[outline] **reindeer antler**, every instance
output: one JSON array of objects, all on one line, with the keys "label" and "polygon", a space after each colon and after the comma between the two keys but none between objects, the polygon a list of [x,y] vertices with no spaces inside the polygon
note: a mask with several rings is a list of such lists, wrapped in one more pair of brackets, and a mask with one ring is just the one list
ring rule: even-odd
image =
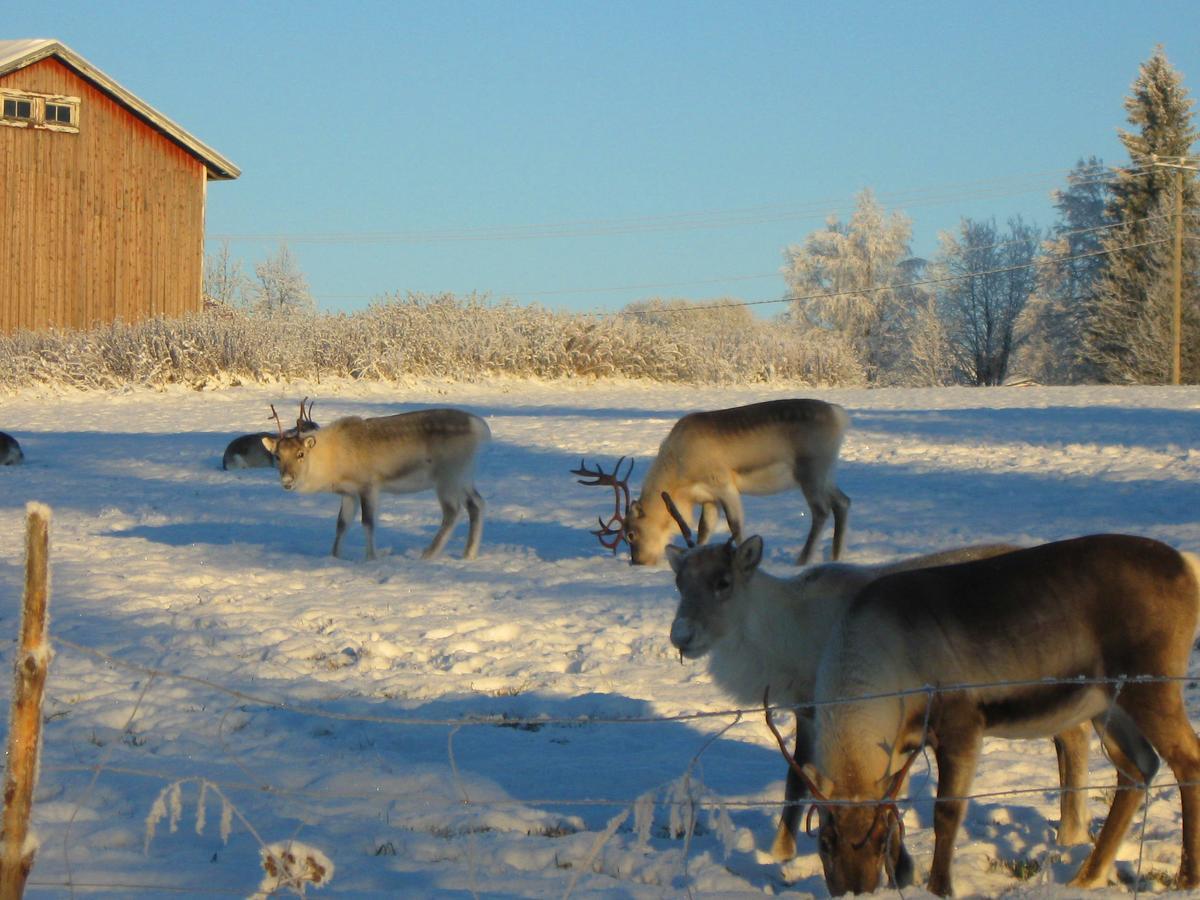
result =
[{"label": "reindeer antler", "polygon": [[[602,516],[598,517],[600,529],[592,532],[604,547],[612,550],[615,556],[621,542],[625,540],[625,524],[628,517],[631,501],[628,480],[631,474],[635,460],[631,458],[623,478],[618,476],[619,471],[627,457],[621,456],[611,473],[605,473],[599,465],[593,470],[587,469],[585,459],[581,459],[580,467],[570,472],[582,477],[577,483],[588,486],[607,485],[614,489],[614,514],[606,521]],[[587,477],[593,480],[582,480]]]},{"label": "reindeer antler", "polygon": [[284,437],[281,420],[273,404],[270,404],[272,415],[268,420],[272,418],[276,421],[278,430],[278,436],[281,441]]},{"label": "reindeer antler", "polygon": [[311,426],[315,424],[312,419],[311,414],[313,403],[309,403],[306,412],[305,404],[308,400],[307,395],[300,403],[300,413],[296,427],[297,434],[304,430],[306,426]]},{"label": "reindeer antler", "polygon": [[687,547],[694,548],[696,544],[692,536],[691,530],[688,524],[681,514],[668,492],[662,491],[661,496],[668,511],[680,528],[683,537]]},{"label": "reindeer antler", "polygon": [[829,798],[824,795],[796,760],[794,754],[789,752],[785,741],[773,721],[769,701],[769,684],[764,691],[763,706],[766,723],[777,743],[782,754],[788,762],[791,769],[797,773],[809,790],[812,797],[817,804],[827,802]]}]

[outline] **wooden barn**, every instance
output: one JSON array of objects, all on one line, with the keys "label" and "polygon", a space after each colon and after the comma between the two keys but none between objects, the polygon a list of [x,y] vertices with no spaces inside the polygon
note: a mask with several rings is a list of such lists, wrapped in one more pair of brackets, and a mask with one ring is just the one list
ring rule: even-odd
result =
[{"label": "wooden barn", "polygon": [[181,314],[201,309],[206,189],[208,180],[230,180],[241,174],[236,166],[56,40],[0,40],[0,334],[22,329],[85,328],[98,324]]}]

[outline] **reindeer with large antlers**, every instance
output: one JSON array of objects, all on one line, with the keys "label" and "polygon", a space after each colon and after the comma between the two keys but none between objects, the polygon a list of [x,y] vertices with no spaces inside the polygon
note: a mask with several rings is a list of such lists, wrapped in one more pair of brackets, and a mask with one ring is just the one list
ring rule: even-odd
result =
[{"label": "reindeer with large antlers", "polygon": [[[716,525],[722,510],[734,539],[741,540],[744,517],[741,496],[773,494],[799,487],[811,510],[811,528],[797,562],[807,563],[831,513],[834,519],[832,558],[839,558],[843,550],[850,500],[834,482],[834,469],[849,418],[842,406],[811,399],[784,399],[713,411],[692,413],[678,420],[662,443],[644,481],[641,496],[602,528],[600,539],[610,548],[619,528],[621,537],[629,543],[633,565],[653,565],[659,561],[671,535],[672,519],[660,495],[668,491],[688,518],[696,505],[701,505],[697,541],[704,544]],[[628,493],[628,471],[620,482],[615,471],[589,484],[612,484]],[[576,474],[598,475],[594,472],[576,470]]]},{"label": "reindeer with large antlers", "polygon": [[464,559],[476,556],[482,533],[485,502],[473,484],[477,450],[492,437],[488,425],[482,418],[458,409],[434,409],[366,419],[355,416],[339,419],[319,431],[263,437],[262,445],[279,459],[281,484],[286,491],[338,493],[342,498],[331,555],[338,556],[345,529],[361,503],[367,560],[375,557],[374,529],[380,492],[404,494],[434,489],[443,513],[441,525],[422,557],[429,558],[440,554],[464,505],[468,511],[469,527]]}]

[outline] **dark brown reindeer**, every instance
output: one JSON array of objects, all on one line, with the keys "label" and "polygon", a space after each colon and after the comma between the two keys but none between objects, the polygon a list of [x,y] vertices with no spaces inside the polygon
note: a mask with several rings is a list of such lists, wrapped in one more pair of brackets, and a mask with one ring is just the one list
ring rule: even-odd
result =
[{"label": "dark brown reindeer", "polygon": [[0,466],[17,465],[24,461],[24,456],[19,443],[15,438],[4,432],[0,432]]},{"label": "dark brown reindeer", "polygon": [[[667,491],[689,519],[696,505],[701,505],[697,539],[702,545],[712,533],[722,510],[734,540],[741,540],[744,517],[741,495],[769,495],[799,487],[811,511],[811,528],[797,562],[807,563],[830,515],[834,516],[833,560],[842,555],[850,500],[835,484],[834,471],[849,417],[841,406],[811,399],[784,399],[713,411],[692,413],[678,420],[660,446],[658,455],[647,472],[639,500],[628,502],[628,470],[623,481],[601,480],[586,483],[620,485],[626,496],[626,510],[602,525],[601,539],[607,547],[615,546],[605,538],[628,541],[633,565],[652,565],[658,563],[670,539],[673,521],[660,495]],[[595,476],[598,472],[575,470],[575,474]]]},{"label": "dark brown reindeer", "polygon": [[[688,659],[706,658],[713,681],[741,707],[757,703],[769,688],[773,700],[796,711],[796,759],[802,765],[811,760],[814,735],[813,708],[818,665],[836,624],[860,589],[877,579],[896,572],[991,557],[1020,548],[1002,544],[974,545],[877,565],[824,564],[813,566],[790,578],[777,578],[762,570],[763,539],[753,535],[739,545],[733,541],[691,549],[667,546],[667,555],[673,569],[680,598],[670,635],[672,644]],[[1064,845],[1087,841],[1085,784],[1087,773],[1088,733],[1082,726],[1055,737],[1063,783],[1058,841]],[[798,820],[807,788],[795,765],[788,767],[784,809],[772,848],[772,856],[783,862],[795,855]],[[685,539],[691,544],[689,530],[681,516],[678,520]],[[669,496],[663,497],[669,510],[674,510]]]},{"label": "dark brown reindeer", "polygon": [[888,847],[895,844],[901,818],[895,805],[909,764],[923,745],[932,746],[938,770],[934,818],[935,846],[928,886],[932,893],[950,896],[953,851],[985,735],[1019,738],[1048,736],[1091,721],[1117,771],[1117,791],[1095,847],[1070,884],[1082,888],[1106,885],[1118,848],[1163,756],[1180,784],[1183,835],[1178,887],[1200,887],[1200,743],[1183,706],[1182,685],[1200,618],[1200,559],[1153,540],[1125,535],[1097,535],[1052,543],[983,560],[889,575],[867,584],[839,622],[823,654],[816,681],[817,737],[812,764],[799,766],[820,812],[819,852],[832,894],[871,892],[878,886]]}]

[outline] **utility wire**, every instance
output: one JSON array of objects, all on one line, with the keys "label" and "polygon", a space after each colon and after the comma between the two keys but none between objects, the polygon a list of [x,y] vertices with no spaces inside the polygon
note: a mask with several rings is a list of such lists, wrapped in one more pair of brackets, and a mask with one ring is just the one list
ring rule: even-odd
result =
[{"label": "utility wire", "polygon": [[799,303],[812,300],[854,296],[912,288],[933,286],[992,275],[1057,264],[1109,254],[1169,242],[1168,237],[1144,242],[1068,256],[1042,258],[1033,262],[929,279],[847,290],[822,292],[804,295],[793,295],[769,300],[734,302],[648,310],[619,311],[593,314],[602,317],[674,314],[684,314],[707,310],[757,306],[782,303]]},{"label": "utility wire", "polygon": [[[802,204],[772,205],[672,213],[619,219],[588,219],[525,225],[505,225],[443,230],[411,230],[391,232],[263,233],[214,233],[207,240],[244,242],[277,241],[300,244],[477,242],[620,235],[653,232],[712,229],[825,217],[845,206],[846,200],[822,200]],[[921,207],[971,199],[990,199],[1043,190],[1049,177],[1061,179],[1064,169],[974,182],[876,194],[881,201],[890,206]],[[1122,170],[1125,174],[1143,175],[1154,169],[1150,165]],[[1103,182],[1089,174],[1069,183],[1076,185]]]}]

